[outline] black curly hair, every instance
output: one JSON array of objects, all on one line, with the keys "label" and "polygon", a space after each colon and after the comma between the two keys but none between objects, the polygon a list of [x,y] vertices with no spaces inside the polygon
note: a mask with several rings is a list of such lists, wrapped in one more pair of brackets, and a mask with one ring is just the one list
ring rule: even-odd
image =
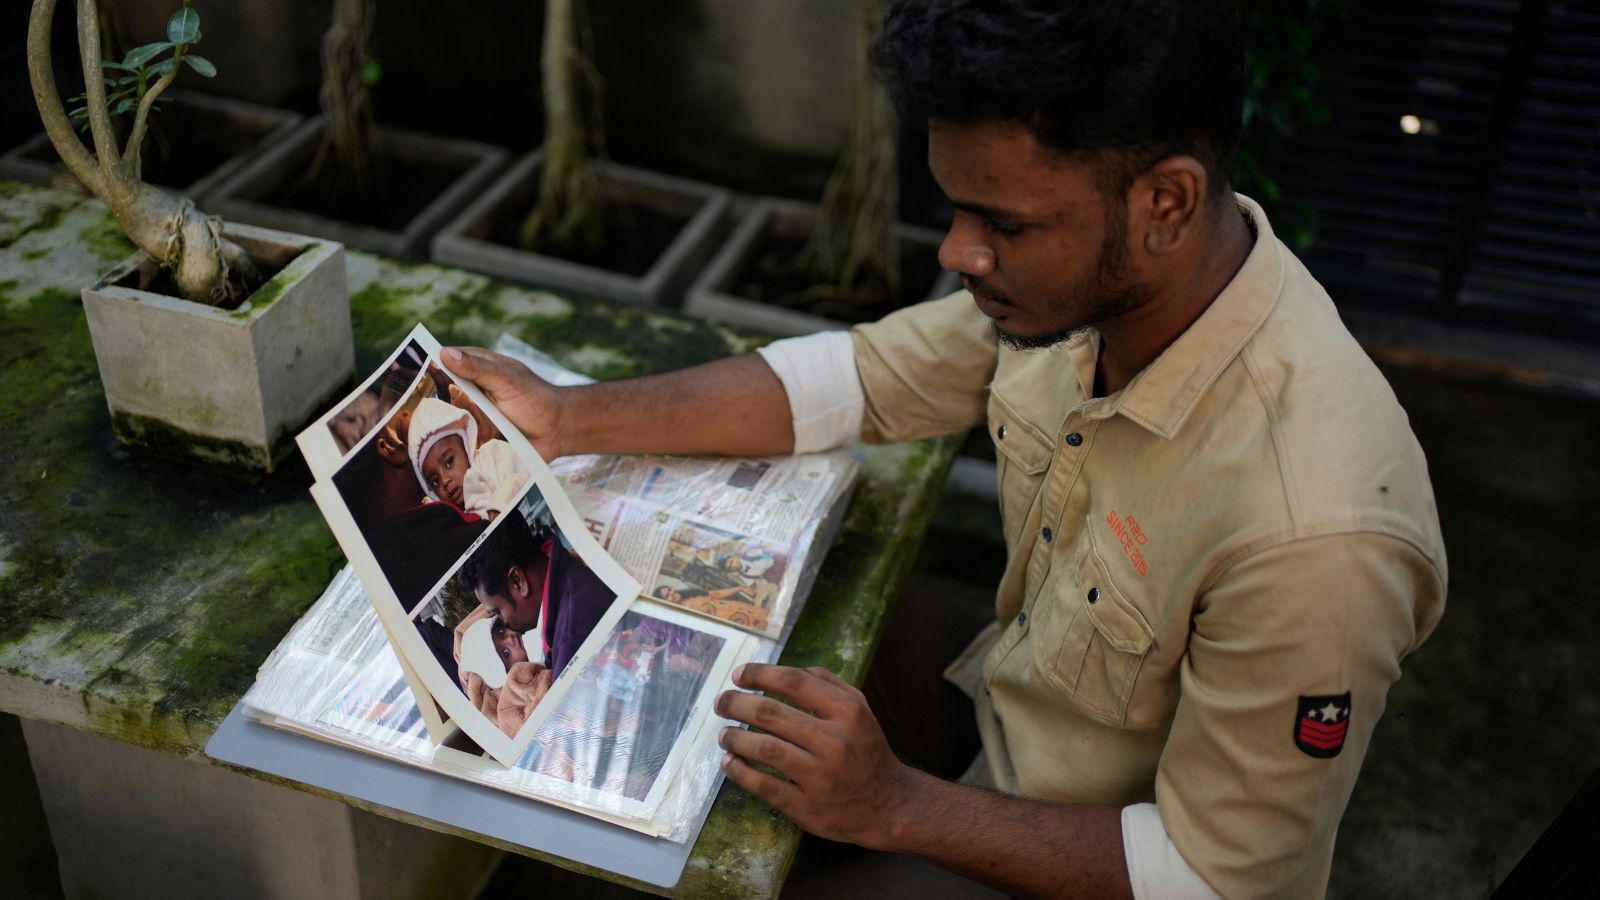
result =
[{"label": "black curly hair", "polygon": [[1206,165],[1214,197],[1225,191],[1241,132],[1244,89],[1243,48],[1233,0],[895,0],[871,49],[874,69],[889,88],[902,117],[910,122],[999,120],[1025,124],[1042,144],[1076,160],[1096,163],[1100,190],[1124,194],[1134,178],[1163,157],[1190,154]]},{"label": "black curly hair", "polygon": [[512,509],[501,514],[502,519],[457,571],[456,580],[459,587],[470,598],[480,586],[488,595],[505,596],[507,592],[507,574],[512,566],[530,567],[542,563],[546,558],[542,545],[549,535],[543,529],[531,528],[520,510]]}]

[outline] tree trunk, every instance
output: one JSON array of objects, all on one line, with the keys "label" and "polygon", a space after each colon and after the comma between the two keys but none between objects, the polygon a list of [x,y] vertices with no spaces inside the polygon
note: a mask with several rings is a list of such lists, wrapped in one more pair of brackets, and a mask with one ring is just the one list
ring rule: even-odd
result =
[{"label": "tree trunk", "polygon": [[241,248],[221,236],[221,220],[199,213],[189,201],[176,199],[130,176],[123,166],[106,103],[100,62],[99,25],[94,0],[78,0],[76,14],[90,119],[97,155],[90,155],[79,140],[62,105],[54,82],[50,50],[50,29],[57,0],[34,0],[29,22],[27,56],[31,87],[48,136],[70,172],[104,203],[133,243],[172,272],[182,298],[210,305],[231,306],[243,301],[258,279],[255,266]]},{"label": "tree trunk", "polygon": [[327,130],[306,179],[314,183],[327,177],[336,198],[364,196],[372,188],[377,175],[371,90],[365,80],[366,69],[371,60],[371,48],[376,12],[374,0],[334,0],[332,23],[323,38],[321,50],[322,72],[320,104],[327,121]]},{"label": "tree trunk", "polygon": [[851,124],[837,164],[825,187],[815,230],[802,256],[813,277],[842,297],[868,292],[900,299],[901,283],[898,244],[894,234],[898,210],[898,176],[895,115],[886,90],[872,78],[868,48],[882,21],[885,0],[859,0],[860,30]]},{"label": "tree trunk", "polygon": [[587,162],[588,136],[577,75],[586,65],[578,46],[575,13],[578,0],[547,0],[541,63],[543,101],[545,109],[545,130],[537,198],[521,230],[521,242],[527,249],[542,249],[557,253],[598,246],[604,237],[598,184]]}]

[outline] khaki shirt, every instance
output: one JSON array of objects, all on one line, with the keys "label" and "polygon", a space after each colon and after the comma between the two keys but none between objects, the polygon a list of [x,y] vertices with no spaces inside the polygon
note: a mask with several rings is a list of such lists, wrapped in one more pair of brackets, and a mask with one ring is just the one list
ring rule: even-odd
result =
[{"label": "khaki shirt", "polygon": [[1170,839],[1192,867],[1222,896],[1311,896],[1325,891],[1335,833],[1400,661],[1426,638],[1443,612],[1445,558],[1425,459],[1388,384],[1342,324],[1327,294],[1272,232],[1259,206],[1240,198],[1259,235],[1241,271],[1200,318],[1122,391],[1092,397],[1099,336],[1091,331],[1044,351],[1018,352],[1001,347],[967,293],[918,305],[854,331],[856,359],[867,403],[864,433],[869,442],[910,440],[985,424],[998,450],[998,481],[1008,564],[994,600],[999,620],[949,672],[975,698],[984,747],[979,780],[1004,790],[1057,802],[1122,805],[1154,799]]}]

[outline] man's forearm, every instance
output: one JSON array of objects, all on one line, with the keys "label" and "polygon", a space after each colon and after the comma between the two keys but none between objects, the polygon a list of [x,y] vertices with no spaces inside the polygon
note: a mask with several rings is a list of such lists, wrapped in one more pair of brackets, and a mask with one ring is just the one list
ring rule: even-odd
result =
[{"label": "man's forearm", "polygon": [[789,401],[782,384],[762,357],[751,353],[660,375],[562,389],[561,453],[652,453],[763,456],[788,454],[795,444]]},{"label": "man's forearm", "polygon": [[912,855],[1018,896],[1119,898],[1132,897],[1122,841],[1121,810],[1115,807],[1056,805],[944,781],[912,769],[899,807],[887,820],[882,842],[872,842],[880,849]]}]

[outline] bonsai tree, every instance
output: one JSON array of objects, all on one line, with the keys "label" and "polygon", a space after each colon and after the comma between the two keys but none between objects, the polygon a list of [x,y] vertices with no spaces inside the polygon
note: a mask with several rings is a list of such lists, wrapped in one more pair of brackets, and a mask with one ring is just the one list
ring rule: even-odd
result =
[{"label": "bonsai tree", "polygon": [[[49,138],[69,171],[107,207],[132,242],[170,272],[182,298],[215,306],[235,306],[244,299],[259,280],[256,267],[242,248],[223,237],[221,219],[200,213],[189,200],[171,196],[144,183],[140,177],[140,152],[155,104],[185,65],[205,76],[216,73],[213,64],[188,51],[201,37],[199,17],[186,0],[167,22],[167,40],[135,48],[120,61],[101,61],[99,20],[94,0],[77,0],[76,22],[85,86],[83,117],[87,119],[93,139],[93,155],[79,141],[54,83],[50,47],[50,31],[56,0],[34,0],[30,13],[27,46],[28,67],[34,97]],[[133,120],[125,145],[119,149],[112,116],[132,112]]]},{"label": "bonsai tree", "polygon": [[323,38],[321,48],[322,78],[319,101],[328,125],[306,178],[309,183],[327,180],[335,197],[364,196],[378,176],[371,89],[382,73],[371,49],[375,20],[375,0],[334,0],[332,23]]},{"label": "bonsai tree", "polygon": [[882,22],[887,0],[858,0],[858,48],[853,86],[853,113],[845,141],[835,167],[824,188],[817,223],[799,262],[817,283],[803,299],[845,301],[864,295],[882,295],[898,306],[902,290],[898,243],[894,233],[899,203],[895,113],[886,89],[872,77],[868,49]]},{"label": "bonsai tree", "polygon": [[588,151],[591,140],[597,147],[603,141],[597,115],[592,125],[584,116],[579,75],[587,76],[592,89],[598,94],[599,84],[595,71],[578,46],[578,0],[546,0],[541,67],[545,130],[536,199],[520,230],[520,241],[526,249],[546,249],[559,254],[579,248],[594,249],[604,237],[601,201],[597,179],[588,164]]}]

